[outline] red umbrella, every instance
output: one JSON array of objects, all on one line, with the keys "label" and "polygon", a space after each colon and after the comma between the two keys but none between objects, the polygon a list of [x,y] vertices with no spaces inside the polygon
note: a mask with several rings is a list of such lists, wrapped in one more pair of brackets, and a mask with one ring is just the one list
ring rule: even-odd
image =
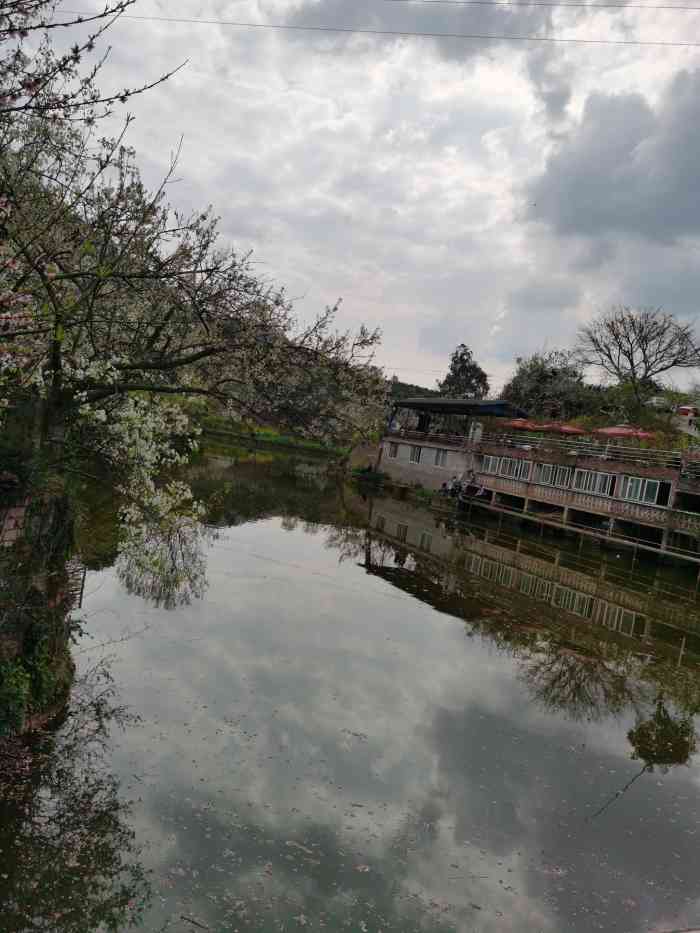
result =
[{"label": "red umbrella", "polygon": [[636,439],[640,440],[645,439],[652,439],[655,435],[642,429],[628,425],[619,425],[595,430],[593,433],[599,436],[607,438],[621,438]]},{"label": "red umbrella", "polygon": [[503,427],[519,430],[535,431],[539,429],[537,425],[533,422],[523,418],[519,418],[509,421],[503,422]]},{"label": "red umbrella", "polygon": [[540,431],[570,435],[583,435],[587,433],[586,431],[572,425],[567,425],[556,422],[539,425],[536,427]]}]

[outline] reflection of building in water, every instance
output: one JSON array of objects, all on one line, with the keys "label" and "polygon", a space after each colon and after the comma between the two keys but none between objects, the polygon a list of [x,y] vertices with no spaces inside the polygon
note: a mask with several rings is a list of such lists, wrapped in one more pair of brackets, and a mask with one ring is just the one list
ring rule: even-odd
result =
[{"label": "reflection of building in water", "polygon": [[[584,570],[561,565],[561,560],[571,556],[528,539],[506,537],[476,526],[447,526],[428,511],[387,497],[374,501],[370,534],[375,546],[391,544],[400,552],[403,569],[407,554],[411,554],[434,583],[438,577],[442,596],[474,597],[474,581],[478,578],[481,592],[485,581],[491,591],[508,592],[509,603],[514,607],[534,607],[547,618],[560,621],[567,616],[592,623],[620,636],[643,644],[645,652],[662,651],[666,645],[678,658],[690,652],[700,655],[700,613],[692,606],[669,600],[651,584],[628,575],[627,589],[622,586],[624,578],[602,561],[592,568],[588,561]],[[376,564],[387,563],[379,547]]]},{"label": "reflection of building in water", "polygon": [[644,449],[581,437],[577,439],[504,431],[495,417],[493,430],[483,430],[482,417],[507,413],[497,411],[501,403],[437,398],[404,399],[396,403],[395,413],[382,441],[380,457],[381,470],[400,483],[419,484],[434,491],[454,475],[469,477],[472,484],[472,504],[522,515],[530,521],[576,530],[579,534],[602,537],[695,561],[700,560],[700,451]]}]

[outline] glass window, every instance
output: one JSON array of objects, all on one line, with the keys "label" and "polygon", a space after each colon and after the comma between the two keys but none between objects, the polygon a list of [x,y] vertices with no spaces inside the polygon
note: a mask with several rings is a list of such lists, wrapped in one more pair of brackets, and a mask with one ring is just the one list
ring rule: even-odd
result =
[{"label": "glass window", "polygon": [[595,493],[603,495],[609,495],[609,491],[611,487],[611,481],[613,478],[611,474],[603,473],[592,471],[577,469],[574,474],[573,486],[576,490]]},{"label": "glass window", "polygon": [[376,521],[375,526],[378,531],[383,532],[385,528],[385,516],[381,515],[378,515]]},{"label": "glass window", "polygon": [[555,476],[554,485],[562,487],[568,487],[570,483],[571,468],[567,467],[557,467]]},{"label": "glass window", "polygon": [[637,500],[639,499],[642,486],[642,482],[641,478],[629,476],[624,476],[621,485],[621,498],[629,500]]},{"label": "glass window", "polygon": [[396,458],[398,453],[398,444],[390,441],[388,453],[389,458]]},{"label": "glass window", "polygon": [[396,535],[399,541],[405,542],[407,538],[408,526],[407,524],[398,523],[396,530]]},{"label": "glass window", "polygon": [[432,543],[432,535],[425,532],[421,534],[420,544],[420,548],[426,551],[430,552]]},{"label": "glass window", "polygon": [[420,463],[422,447],[418,446],[412,446],[410,450],[410,457],[409,455],[410,462],[416,463],[416,464]]},{"label": "glass window", "polygon": [[656,504],[659,488],[659,481],[653,480],[646,480],[644,487],[643,500],[645,503]]},{"label": "glass window", "polygon": [[447,465],[447,451],[445,450],[435,449],[435,465],[443,467]]},{"label": "glass window", "polygon": [[631,635],[633,634],[635,614],[631,611],[627,610],[622,610],[619,629],[623,634]]},{"label": "glass window", "polygon": [[554,466],[550,464],[544,464],[540,463],[536,465],[535,477],[536,475],[536,482],[548,485],[552,485],[554,474]]},{"label": "glass window", "polygon": [[499,467],[499,458],[488,455],[484,455],[481,470],[486,473],[493,474],[498,473]]}]

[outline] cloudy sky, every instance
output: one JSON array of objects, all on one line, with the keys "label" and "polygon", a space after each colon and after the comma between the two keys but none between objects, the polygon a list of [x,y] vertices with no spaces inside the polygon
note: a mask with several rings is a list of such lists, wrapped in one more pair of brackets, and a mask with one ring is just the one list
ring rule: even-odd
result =
[{"label": "cloudy sky", "polygon": [[[111,31],[112,54],[101,81],[103,88],[149,79],[187,59],[188,65],[164,85],[128,105],[137,118],[130,133],[147,181],[156,183],[182,135],[183,146],[171,200],[180,207],[215,206],[225,237],[242,250],[253,249],[260,273],[287,287],[303,318],[342,296],[341,326],[378,325],[385,335],[377,361],[402,379],[430,386],[444,372],[451,352],[460,341],[470,345],[496,388],[508,377],[515,356],[571,343],[579,323],[612,302],[661,306],[682,317],[694,318],[700,286],[700,47],[623,44],[631,40],[688,43],[700,36],[700,10],[604,9],[383,0],[140,0],[130,12],[145,19],[123,18]],[[245,27],[202,20],[294,26],[319,25],[374,30],[619,40],[621,44],[389,36]],[[91,0],[63,0],[67,10],[87,10],[100,5]]]}]

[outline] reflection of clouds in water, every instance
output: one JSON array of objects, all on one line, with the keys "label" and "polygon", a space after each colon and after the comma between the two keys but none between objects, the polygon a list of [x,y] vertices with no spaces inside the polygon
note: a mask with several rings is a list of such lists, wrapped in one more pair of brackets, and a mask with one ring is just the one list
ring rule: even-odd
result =
[{"label": "reflection of clouds in water", "polygon": [[[480,639],[465,639],[463,625],[411,598],[383,599],[390,586],[324,549],[323,536],[281,535],[275,520],[229,532],[211,555],[212,587],[203,603],[169,612],[148,609],[149,636],[118,647],[125,692],[149,721],[116,752],[120,769],[137,771],[144,781],[143,833],[169,842],[167,851],[152,854],[160,872],[170,871],[173,885],[188,885],[188,898],[207,917],[206,885],[191,872],[226,878],[219,895],[246,900],[261,881],[272,898],[287,890],[296,910],[350,912],[347,897],[380,898],[395,919],[418,911],[459,931],[559,930],[558,916],[567,916],[567,930],[590,930],[590,909],[613,925],[622,915],[636,925],[640,917],[619,903],[649,878],[658,878],[663,897],[696,887],[689,866],[676,886],[656,855],[677,846],[687,866],[693,865],[692,837],[679,838],[677,826],[659,827],[664,846],[641,855],[637,802],[622,799],[605,822],[586,828],[583,818],[626,778],[631,766],[624,723],[576,724],[528,705],[528,694],[515,677],[512,660]],[[687,792],[687,778],[661,787],[642,785],[663,808],[652,820],[655,827],[675,805],[674,794]],[[98,592],[91,611],[120,602],[123,616],[143,605],[107,586]],[[591,891],[612,891],[609,904],[590,906]],[[277,562],[271,579],[251,552]],[[318,859],[286,844],[295,842],[322,856]],[[354,865],[368,865],[372,885]]]}]

